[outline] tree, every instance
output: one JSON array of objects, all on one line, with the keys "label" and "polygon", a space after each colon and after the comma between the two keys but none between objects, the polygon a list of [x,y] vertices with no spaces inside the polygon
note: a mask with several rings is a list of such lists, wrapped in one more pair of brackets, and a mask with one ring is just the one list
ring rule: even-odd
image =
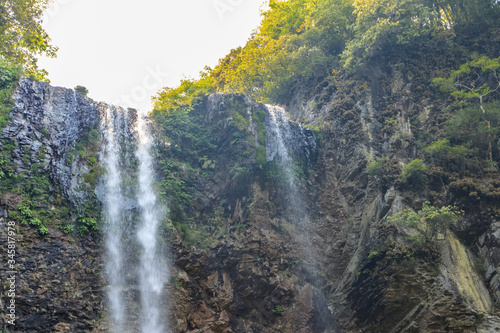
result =
[{"label": "tree", "polygon": [[180,87],[172,88],[166,87],[157,93],[152,99],[154,106],[154,114],[168,114],[173,111],[177,110],[182,107],[187,111],[191,110],[192,104],[194,100],[202,95],[210,94],[215,92],[212,78],[209,74],[211,70],[209,67],[205,67],[205,70],[200,72],[200,78],[197,80],[188,78],[184,78],[179,86]]},{"label": "tree", "polygon": [[496,21],[499,8],[499,2],[494,0],[477,0],[473,1],[467,0],[427,0],[426,2],[428,6],[435,8],[439,15],[440,20],[446,23],[447,27],[453,30],[455,26],[467,26],[474,23],[478,23],[487,24],[491,21]]},{"label": "tree", "polygon": [[39,80],[46,79],[47,71],[38,69],[36,56],[44,54],[50,57],[56,57],[57,47],[50,45],[51,39],[41,26],[41,19],[43,12],[49,4],[50,0],[2,0],[0,3],[0,59],[10,66],[14,66],[18,65],[23,67],[25,75],[30,75]]},{"label": "tree", "polygon": [[452,225],[458,222],[465,213],[454,206],[446,206],[439,208],[432,206],[429,202],[425,202],[421,210],[417,212],[409,209],[405,209],[388,218],[388,223],[394,223],[402,227],[413,229],[418,232],[418,236],[414,237],[414,240],[420,243],[424,242],[428,242],[435,239],[437,235],[446,233]]},{"label": "tree", "polygon": [[6,66],[0,59],[0,130],[4,128],[7,124],[10,117],[10,112],[12,108],[13,104],[12,96],[14,92],[15,87],[17,87],[17,83],[21,74],[21,68],[14,66]]},{"label": "tree", "polygon": [[478,100],[483,119],[486,123],[488,128],[488,152],[489,160],[492,161],[491,123],[486,116],[486,111],[484,107],[484,101],[486,97],[492,94],[500,89],[500,57],[495,59],[490,59],[486,56],[482,56],[472,61],[465,63],[457,70],[453,71],[448,78],[437,78],[433,80],[434,84],[440,87],[442,91],[449,92],[453,96],[467,100]]},{"label": "tree", "polygon": [[349,70],[353,70],[362,65],[387,45],[396,44],[402,45],[407,44],[419,36],[430,33],[436,25],[439,25],[438,17],[438,13],[436,9],[425,5],[422,1],[416,0],[402,0],[398,1],[390,0],[354,0],[354,13],[356,16],[356,21],[352,28],[354,32],[354,37],[347,42],[346,48],[342,55],[344,62],[344,67]]},{"label": "tree", "polygon": [[77,93],[78,92],[83,96],[87,96],[88,92],[89,92],[87,88],[83,86],[79,85],[74,88],[74,89]]},{"label": "tree", "polygon": [[423,160],[419,159],[415,159],[403,168],[402,174],[401,176],[403,183],[412,184],[415,186],[422,186],[423,183],[427,181],[427,173],[428,167],[424,165]]},{"label": "tree", "polygon": [[329,75],[333,66],[338,60],[338,54],[344,49],[345,39],[350,32],[349,28],[354,18],[352,14],[352,0],[294,0],[284,1],[274,0],[269,3],[270,9],[262,14],[263,20],[259,28],[244,47],[232,50],[230,54],[221,59],[211,74],[218,90],[233,92],[242,92],[250,95],[260,101],[284,103],[288,101],[295,88],[312,86]]}]

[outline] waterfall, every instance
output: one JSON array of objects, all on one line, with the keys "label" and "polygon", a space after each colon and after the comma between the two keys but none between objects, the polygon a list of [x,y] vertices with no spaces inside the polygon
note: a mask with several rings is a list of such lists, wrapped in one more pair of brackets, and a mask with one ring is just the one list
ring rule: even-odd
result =
[{"label": "waterfall", "polygon": [[161,213],[158,208],[157,199],[153,186],[153,176],[154,174],[150,149],[152,141],[151,136],[146,126],[145,117],[140,116],[138,120],[138,133],[139,143],[136,155],[140,163],[139,170],[139,192],[138,200],[142,215],[142,222],[137,235],[142,248],[140,271],[140,282],[142,313],[142,321],[141,328],[143,333],[160,333],[165,332],[164,323],[164,319],[161,315],[160,311],[163,286],[169,276],[168,267],[161,262],[161,251],[157,237],[158,229],[161,218]]},{"label": "waterfall", "polygon": [[[165,282],[170,278],[167,263],[163,259],[164,252],[158,237],[158,229],[163,216],[159,206],[154,184],[153,158],[150,151],[152,140],[145,117],[137,115],[136,111],[107,106],[101,114],[101,128],[105,139],[100,155],[101,164],[106,170],[101,188],[105,219],[106,272],[109,284],[107,293],[112,332],[120,333],[125,332],[161,333],[169,332],[167,320],[168,306],[161,301],[165,298],[163,291]],[[137,291],[141,294],[138,300]]]},{"label": "waterfall", "polygon": [[[291,154],[306,147],[315,146],[315,141],[310,142],[310,138],[306,134],[304,128],[289,120],[284,109],[278,106],[266,105],[268,112],[266,120],[266,151],[268,163],[275,159],[283,173],[285,179],[287,208],[289,212],[289,218],[297,228],[297,232],[294,236],[297,242],[301,244],[303,259],[302,267],[306,273],[306,278],[315,290],[316,307],[318,316],[315,320],[317,331],[333,332],[333,318],[331,312],[328,308],[325,296],[320,287],[318,254],[314,249],[311,237],[313,231],[305,199],[301,190],[301,181],[297,173],[297,166]],[[310,151],[306,149],[303,154],[309,159]]]},{"label": "waterfall", "polygon": [[104,148],[101,152],[100,160],[103,161],[104,168],[107,170],[104,181],[105,186],[104,193],[104,208],[106,221],[105,236],[105,241],[107,253],[106,264],[106,272],[109,279],[108,297],[113,324],[113,331],[119,332],[123,330],[123,326],[126,318],[123,293],[122,292],[125,280],[123,264],[122,232],[123,212],[121,205],[123,196],[122,193],[122,179],[120,169],[120,149],[119,140],[121,124],[124,120],[122,113],[118,109],[111,107],[107,107],[102,124],[104,135]]},{"label": "waterfall", "polygon": [[298,222],[307,215],[302,196],[299,192],[299,184],[295,176],[294,166],[294,162],[289,150],[291,148],[288,143],[292,141],[293,137],[289,120],[284,109],[278,106],[266,105],[268,112],[268,118],[266,122],[266,151],[268,163],[276,157],[280,157],[277,160],[280,167],[283,171],[285,177],[287,188],[289,207],[292,211],[293,218]]}]

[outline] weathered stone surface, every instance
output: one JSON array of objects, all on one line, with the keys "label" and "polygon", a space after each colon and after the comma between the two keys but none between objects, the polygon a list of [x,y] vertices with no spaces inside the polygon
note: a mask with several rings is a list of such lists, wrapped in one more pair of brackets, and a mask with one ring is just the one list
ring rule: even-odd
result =
[{"label": "weathered stone surface", "polygon": [[[406,240],[404,232],[387,223],[386,217],[406,207],[419,208],[429,193],[406,192],[394,178],[385,178],[379,184],[365,172],[366,163],[379,154],[391,153],[400,164],[406,163],[415,157],[414,130],[408,116],[415,113],[425,122],[432,106],[426,97],[416,101],[411,93],[415,77],[402,66],[393,65],[386,86],[381,85],[382,70],[373,69],[373,86],[355,99],[339,101],[332,86],[321,87],[313,99],[296,96],[293,112],[297,118],[315,123],[325,122],[324,136],[318,141],[296,124],[293,140],[300,151],[316,150],[301,188],[308,213],[308,227],[296,224],[287,207],[286,196],[277,179],[266,178],[263,169],[255,164],[254,156],[243,157],[232,141],[229,130],[234,122],[230,112],[235,106],[248,113],[248,136],[242,136],[245,148],[252,147],[250,140],[258,136],[252,120],[252,113],[266,108],[242,96],[217,94],[208,97],[200,107],[207,127],[217,139],[216,156],[207,156],[213,167],[213,178],[197,176],[186,181],[186,186],[194,195],[189,218],[200,224],[212,227],[213,241],[202,249],[188,243],[174,230],[170,238],[173,267],[172,280],[166,287],[166,303],[170,300],[171,314],[170,323],[174,332],[263,332],[268,333],[353,332],[497,332],[500,328],[498,305],[500,298],[500,225],[494,213],[475,204],[457,233],[465,236],[459,240],[442,238],[441,243],[416,251]],[[109,327],[105,312],[104,282],[99,273],[101,253],[98,240],[84,239],[73,242],[58,231],[43,240],[28,229],[19,241],[26,243],[20,248],[21,294],[19,299],[21,332],[79,332],[105,332]],[[67,90],[23,79],[16,101],[13,121],[1,137],[18,136],[20,144],[30,147],[30,160],[37,161],[33,150],[46,149],[45,169],[75,202],[85,200],[78,190],[78,166],[67,165],[65,156],[82,133],[68,120],[66,106],[77,106],[82,114],[74,114],[78,128],[98,122],[100,106]],[[384,109],[382,100],[390,94],[397,112],[392,136],[381,133],[382,125],[377,118]],[[239,179],[231,179],[230,172],[233,167],[246,167],[249,173]],[[24,170],[23,151],[17,150],[16,164]],[[345,119],[333,115],[337,107],[344,107]],[[453,201],[453,195],[446,192],[440,200]],[[316,256],[316,265],[310,263],[311,252]],[[322,102],[320,110],[314,110],[313,103]],[[131,201],[125,204],[133,211],[135,203]],[[130,295],[137,293],[132,285]]]},{"label": "weathered stone surface", "polygon": [[[46,83],[32,81],[23,77],[14,96],[15,105],[11,115],[11,123],[0,133],[0,139],[16,139],[19,144],[13,154],[17,158],[13,161],[18,167],[18,171],[29,171],[32,164],[38,163],[41,172],[48,173],[54,185],[58,185],[71,201],[80,203],[85,200],[85,191],[80,190],[81,176],[86,171],[81,169],[76,160],[68,162],[68,153],[75,147],[75,143],[81,140],[82,135],[86,129],[98,127],[100,110],[104,108],[104,104],[99,104],[70,89],[58,87],[53,87]],[[29,164],[25,165],[24,157],[27,153]],[[40,155],[42,151],[46,157],[42,160]]]},{"label": "weathered stone surface", "polygon": [[[104,312],[103,278],[100,273],[101,259],[99,246],[96,242],[84,239],[77,241],[59,231],[54,230],[44,238],[39,237],[36,230],[19,224],[16,228],[16,278],[16,326],[7,325],[3,316],[0,320],[1,327],[7,327],[12,333],[23,332],[85,332],[93,329]],[[1,265],[0,270],[0,276],[3,282],[8,275],[7,265]],[[1,253],[7,253],[7,242],[1,242]],[[7,230],[3,228],[0,231],[0,237],[6,240]],[[3,283],[0,288],[0,293],[5,297],[7,292]],[[0,226],[5,226],[7,220],[0,218]]]}]

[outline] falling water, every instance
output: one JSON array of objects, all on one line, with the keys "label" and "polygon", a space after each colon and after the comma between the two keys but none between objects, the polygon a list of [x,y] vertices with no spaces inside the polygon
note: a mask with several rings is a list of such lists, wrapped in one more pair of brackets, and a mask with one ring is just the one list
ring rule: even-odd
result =
[{"label": "falling water", "polygon": [[268,161],[272,161],[277,156],[279,157],[278,162],[285,175],[288,188],[289,207],[293,210],[293,215],[296,220],[305,215],[305,205],[299,192],[299,185],[294,175],[294,164],[289,152],[289,148],[286,143],[290,141],[292,136],[290,129],[290,122],[286,116],[286,113],[284,109],[278,106],[266,105],[269,117],[267,123],[267,143],[266,152]]},{"label": "falling water", "polygon": [[161,302],[163,286],[169,275],[168,268],[161,260],[161,248],[158,241],[157,236],[161,215],[157,203],[157,197],[154,190],[153,183],[153,173],[152,159],[150,151],[152,139],[147,127],[144,117],[139,117],[138,122],[138,133],[139,143],[136,155],[139,161],[139,185],[138,200],[142,215],[142,221],[137,234],[142,250],[140,265],[140,283],[142,312],[141,325],[141,329],[143,333],[159,333],[168,332],[165,328],[164,317],[161,312],[162,307]]},{"label": "falling water", "polygon": [[277,161],[284,174],[286,181],[287,202],[291,217],[296,227],[301,231],[295,235],[297,241],[302,242],[303,254],[303,267],[306,271],[309,280],[316,289],[316,299],[320,300],[316,306],[318,314],[315,325],[324,332],[332,332],[332,328],[333,322],[331,313],[328,308],[323,292],[319,289],[320,285],[319,280],[317,277],[319,268],[318,261],[318,253],[313,249],[311,223],[307,207],[302,194],[300,180],[296,176],[295,163],[290,153],[292,148],[290,145],[298,140],[302,140],[305,137],[303,128],[296,125],[295,137],[292,132],[292,122],[286,117],[286,113],[283,108],[267,104],[268,116],[266,123],[266,146],[267,160],[271,161],[278,157]]},{"label": "falling water", "polygon": [[[109,283],[107,294],[110,308],[111,332],[121,333],[125,332],[162,333],[169,332],[166,318],[168,313],[167,304],[162,304],[164,283],[169,279],[168,267],[163,259],[164,252],[158,238],[158,229],[162,216],[157,200],[154,184],[153,160],[150,153],[152,139],[148,129],[145,117],[137,117],[136,111],[108,106],[102,116],[102,127],[105,143],[101,152],[101,160],[106,171],[103,181],[102,196],[106,220],[105,234],[106,252],[106,271]],[[136,298],[136,290],[140,290],[140,298]]]},{"label": "falling water", "polygon": [[113,323],[113,331],[118,332],[122,332],[124,323],[126,317],[124,304],[125,304],[122,292],[124,286],[122,237],[123,211],[121,207],[122,199],[122,180],[119,163],[120,155],[119,135],[121,126],[124,121],[124,117],[118,109],[111,107],[107,107],[102,124],[105,143],[104,148],[101,152],[101,158],[107,171],[104,181],[105,186],[104,207],[107,224],[105,233],[107,254],[106,267],[106,271],[109,281],[108,297]]}]

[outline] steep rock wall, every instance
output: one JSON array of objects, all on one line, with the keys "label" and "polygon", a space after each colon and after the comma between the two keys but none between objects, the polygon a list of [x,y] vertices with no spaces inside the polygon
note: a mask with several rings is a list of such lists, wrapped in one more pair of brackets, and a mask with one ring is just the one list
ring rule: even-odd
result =
[{"label": "steep rock wall", "polygon": [[[3,129],[0,139],[15,139],[18,143],[12,154],[16,168],[16,173],[20,174],[31,171],[32,164],[39,164],[42,172],[49,174],[55,185],[59,185],[63,193],[75,203],[82,203],[86,198],[86,193],[82,190],[81,185],[83,183],[82,174],[89,171],[78,164],[78,160],[68,161],[68,154],[82,138],[84,131],[90,128],[98,128],[99,122],[99,115],[104,106],[91,100],[72,90],[58,87],[53,87],[46,83],[35,82],[22,77],[14,97],[15,105],[11,115],[11,121],[7,127]],[[42,151],[46,155],[43,159],[39,157]],[[23,158],[26,154],[30,158]]]},{"label": "steep rock wall", "polygon": [[[7,325],[6,311],[2,316],[0,324],[3,332],[89,332],[98,326],[105,313],[103,287],[105,283],[102,273],[102,255],[100,237],[93,228],[98,227],[83,224],[80,220],[86,217],[86,207],[95,210],[100,208],[94,201],[95,179],[91,182],[84,179],[90,175],[95,178],[96,164],[90,158],[96,158],[100,139],[99,128],[100,115],[107,105],[90,100],[70,89],[56,87],[22,78],[13,99],[15,103],[8,126],[2,130],[0,152],[8,162],[3,167],[6,174],[2,182],[2,190],[0,204],[0,230],[2,239],[7,239],[9,225],[15,225],[15,239],[16,301],[16,326]],[[77,148],[91,130],[98,134],[91,143],[93,147]],[[10,300],[7,296],[7,284],[2,284],[2,309],[6,309]],[[2,281],[6,281],[8,266],[2,264],[0,271]],[[7,242],[1,242],[2,254],[7,254]],[[27,210],[23,214],[20,207]]]},{"label": "steep rock wall", "polygon": [[[176,332],[491,332],[500,327],[497,304],[499,297],[499,243],[498,220],[491,204],[470,203],[456,194],[444,191],[436,197],[437,202],[461,204],[467,211],[464,222],[454,230],[459,237],[417,249],[408,242],[403,231],[387,223],[386,217],[406,207],[419,208],[430,195],[430,190],[410,191],[404,188],[392,171],[414,158],[418,126],[432,126],[440,117],[440,111],[430,97],[414,92],[424,80],[416,69],[394,64],[391,68],[373,69],[372,81],[363,89],[341,91],[329,85],[321,88],[313,98],[297,96],[296,105],[308,106],[292,113],[317,125],[326,125],[313,133],[294,123],[300,143],[294,156],[300,168],[300,182],[309,221],[307,232],[295,223],[287,202],[283,176],[275,162],[260,158],[265,141],[266,108],[243,96],[218,94],[206,97],[190,113],[196,133],[157,133],[158,181],[164,185],[170,213],[162,228],[162,235],[172,246],[173,278],[166,288],[172,301],[171,323]],[[41,237],[34,228],[19,225],[22,235],[19,252],[21,279],[19,304],[21,332],[76,332],[106,330],[100,246],[99,236],[76,237],[51,228],[49,235]],[[85,203],[92,191],[81,189],[83,175],[89,173],[89,166],[82,158],[68,159],[68,155],[87,127],[97,128],[103,104],[97,104],[70,91],[23,79],[17,94],[12,123],[3,131],[2,139],[18,135],[12,163],[20,174],[28,171],[32,163],[39,162],[52,181],[72,203]],[[385,152],[392,154],[396,161],[388,166],[389,171],[378,179],[365,172],[367,163]],[[23,197],[15,192],[3,199],[2,206],[7,212],[16,210]],[[308,243],[318,255],[314,271],[303,258]],[[382,116],[388,109],[396,111],[394,121],[385,124]],[[48,152],[42,162],[39,157],[40,146]],[[314,100],[323,102],[314,113]],[[472,280],[474,288],[463,286]]]}]

